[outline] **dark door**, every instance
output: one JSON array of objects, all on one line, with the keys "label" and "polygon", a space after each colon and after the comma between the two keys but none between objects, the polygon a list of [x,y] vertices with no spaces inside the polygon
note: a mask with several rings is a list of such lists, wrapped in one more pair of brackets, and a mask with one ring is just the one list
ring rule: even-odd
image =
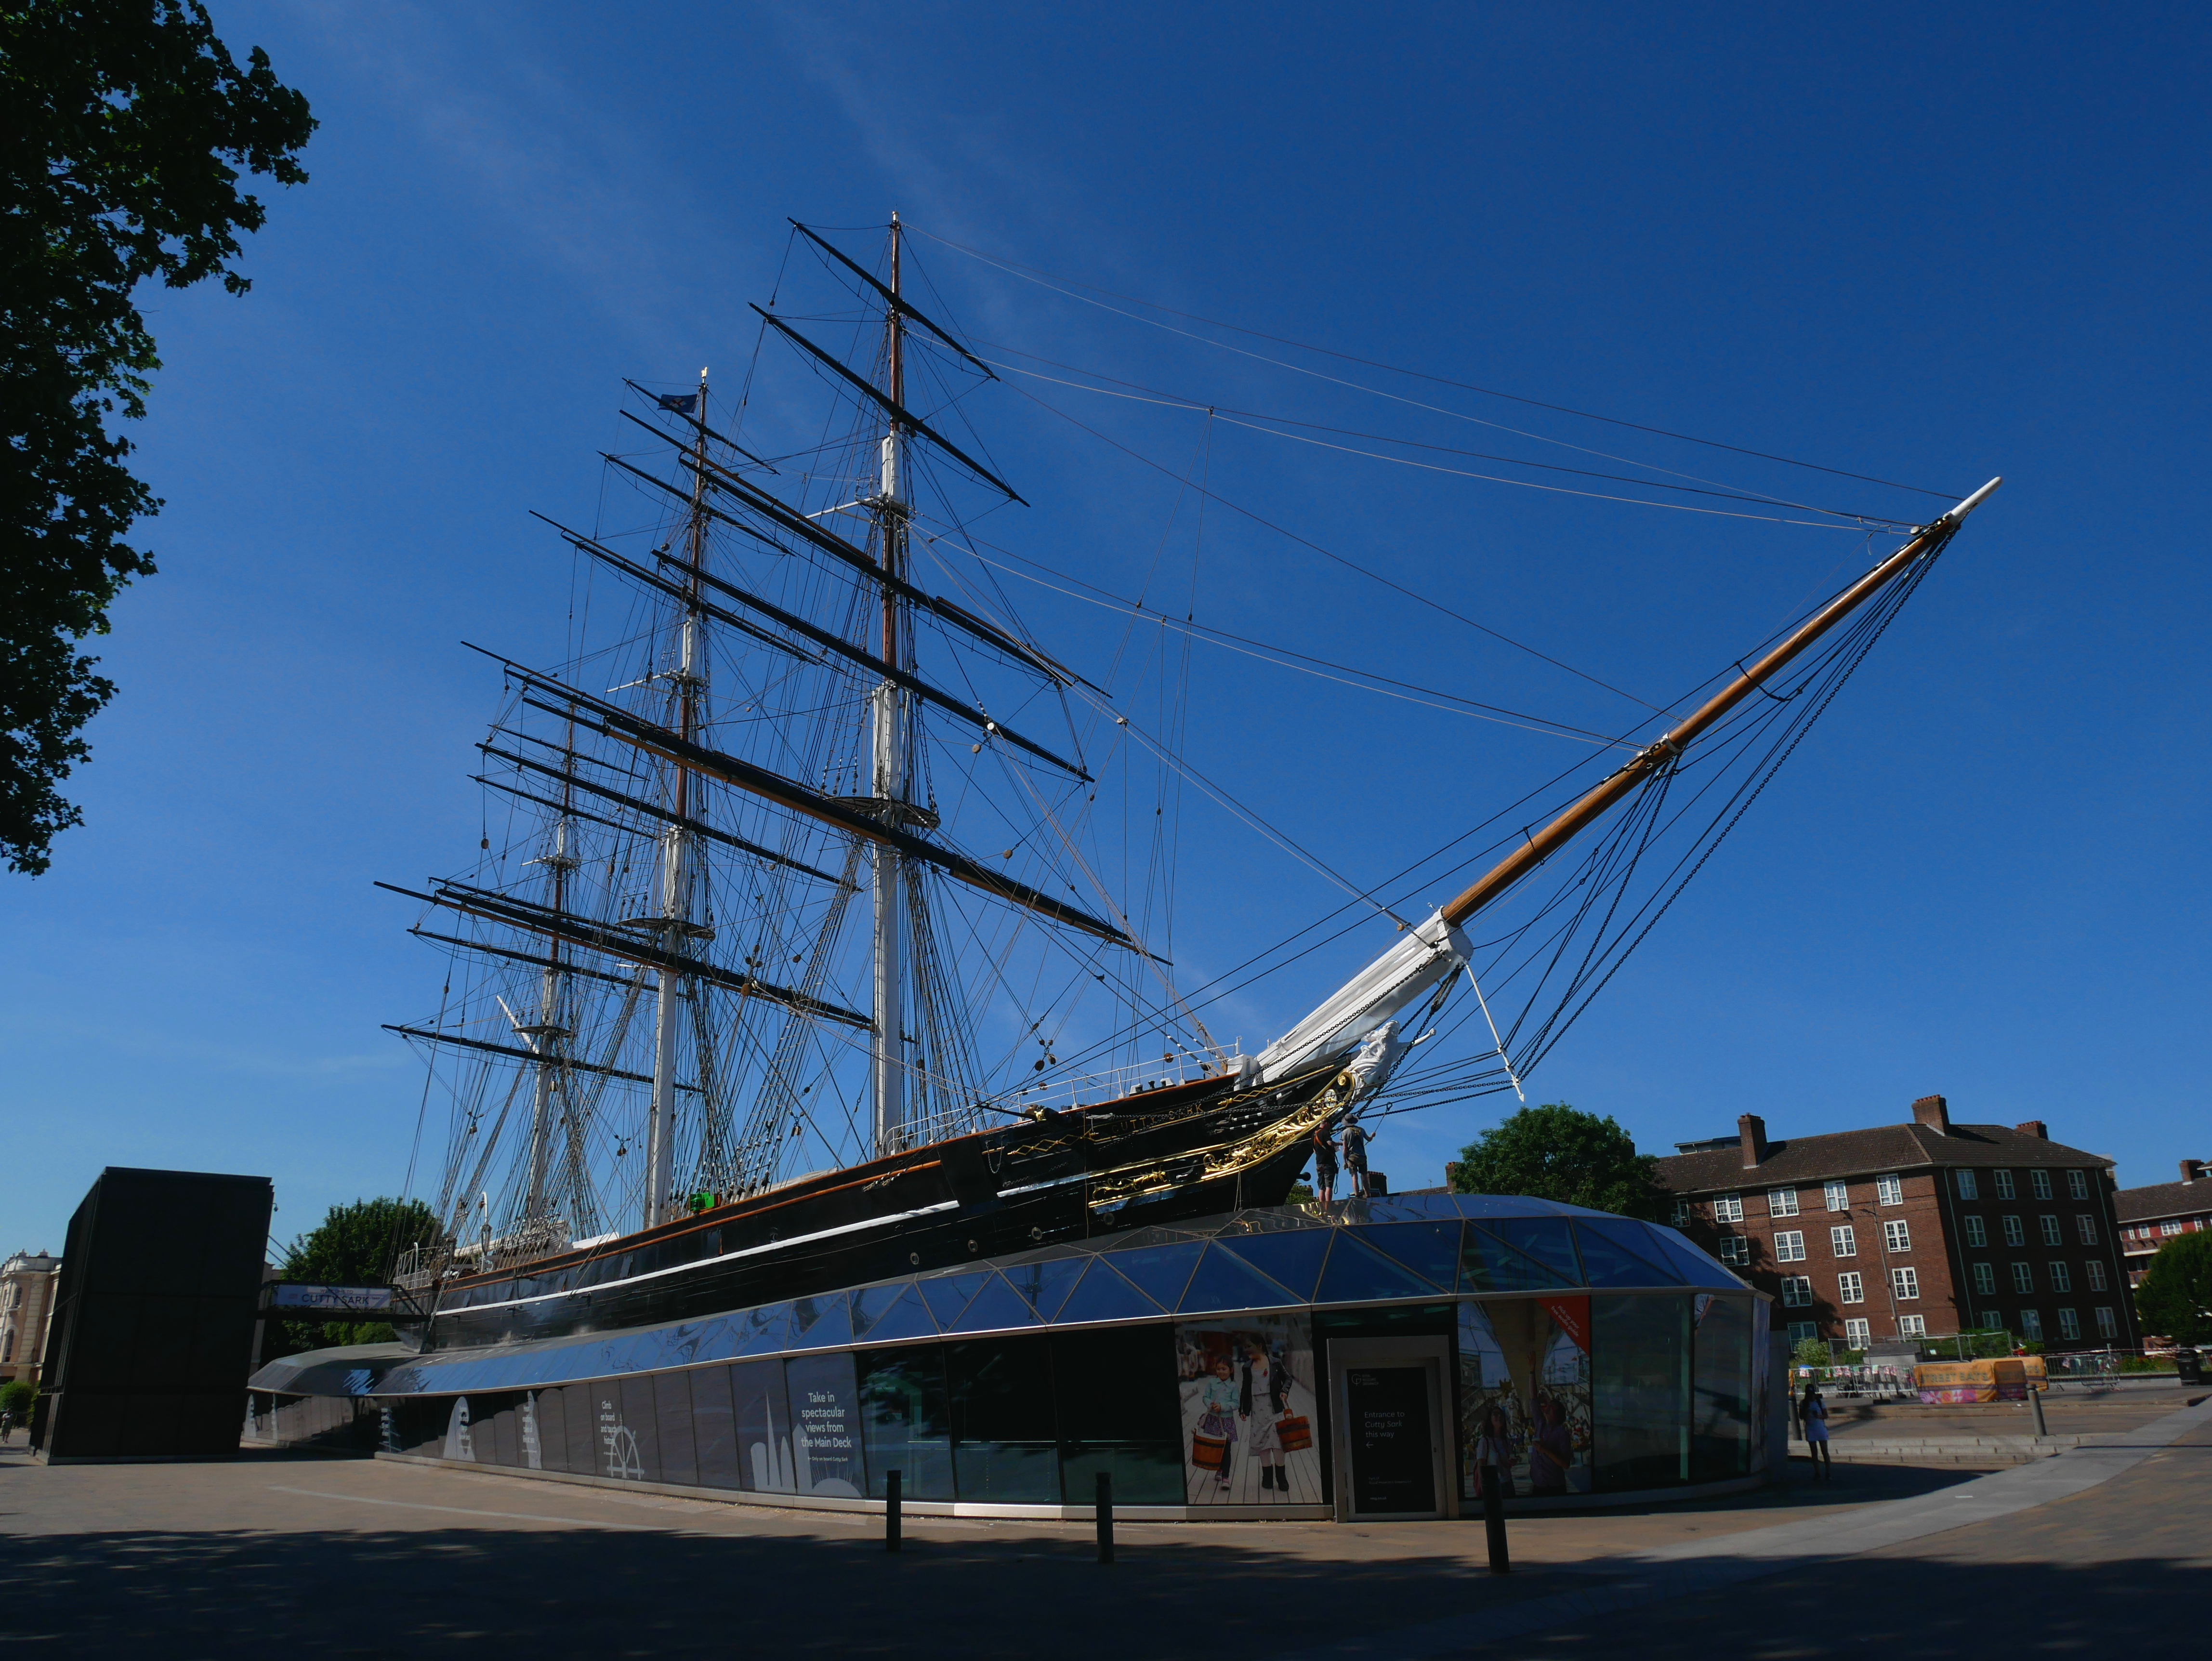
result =
[{"label": "dark door", "polygon": [[1362,1515],[1433,1514],[1437,1509],[1428,1367],[1418,1366],[1350,1366],[1345,1374],[1353,1512]]}]

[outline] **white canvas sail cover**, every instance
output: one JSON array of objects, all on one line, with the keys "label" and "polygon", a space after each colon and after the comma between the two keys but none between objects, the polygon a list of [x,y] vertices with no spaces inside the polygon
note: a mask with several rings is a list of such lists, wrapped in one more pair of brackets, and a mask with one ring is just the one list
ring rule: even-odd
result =
[{"label": "white canvas sail cover", "polygon": [[1272,1083],[1360,1043],[1457,970],[1469,954],[1468,942],[1438,911],[1401,938],[1394,946],[1255,1059],[1260,1084]]}]

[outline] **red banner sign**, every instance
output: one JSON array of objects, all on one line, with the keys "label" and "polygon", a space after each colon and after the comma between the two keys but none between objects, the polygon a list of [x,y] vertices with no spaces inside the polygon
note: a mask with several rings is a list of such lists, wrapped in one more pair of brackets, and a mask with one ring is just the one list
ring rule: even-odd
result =
[{"label": "red banner sign", "polygon": [[1554,1297],[1546,1296],[1538,1300],[1556,1323],[1586,1355],[1591,1352],[1590,1327],[1590,1299],[1586,1296]]}]

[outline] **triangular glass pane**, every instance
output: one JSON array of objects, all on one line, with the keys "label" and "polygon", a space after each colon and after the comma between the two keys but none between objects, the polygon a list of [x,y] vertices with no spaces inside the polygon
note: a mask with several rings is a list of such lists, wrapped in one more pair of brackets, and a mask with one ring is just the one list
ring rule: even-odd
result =
[{"label": "triangular glass pane", "polygon": [[1407,1222],[1364,1226],[1356,1231],[1358,1236],[1444,1290],[1450,1290],[1455,1282],[1463,1226],[1455,1219],[1449,1223]]},{"label": "triangular glass pane", "polygon": [[915,1283],[940,1329],[950,1330],[970,1299],[992,1277],[987,1269],[921,1278]]},{"label": "triangular glass pane", "polygon": [[1003,1279],[994,1275],[968,1305],[957,1322],[946,1331],[975,1332],[1038,1325],[1038,1317],[1032,1305]]},{"label": "triangular glass pane", "polygon": [[1323,1227],[1225,1237],[1216,1243],[1218,1248],[1230,1250],[1286,1287],[1299,1301],[1310,1301],[1335,1231]]},{"label": "triangular glass pane", "polygon": [[1007,1281],[1031,1305],[1039,1318],[1050,1321],[1091,1261],[1089,1256],[1066,1256],[1046,1262],[1038,1262],[1012,1268],[1002,1265],[1000,1271]]},{"label": "triangular glass pane", "polygon": [[1646,1254],[1646,1244],[1640,1225],[1627,1219],[1611,1221],[1581,1221],[1575,1224],[1588,1283],[1595,1287],[1668,1286],[1680,1284],[1680,1276],[1670,1268],[1662,1267]]},{"label": "triangular glass pane", "polygon": [[850,1293],[853,1327],[856,1338],[872,1337],[875,1326],[912,1287],[911,1281],[902,1281],[858,1288]]},{"label": "triangular glass pane", "polygon": [[1182,1297],[1178,1309],[1183,1313],[1279,1306],[1304,1301],[1217,1244],[1207,1250]]},{"label": "triangular glass pane", "polygon": [[825,1348],[849,1343],[854,1337],[846,1296],[841,1293],[824,1297],[799,1299],[793,1303],[790,1342],[793,1348]]},{"label": "triangular glass pane", "polygon": [[1133,1250],[1144,1250],[1162,1245],[1186,1242],[1194,1238],[1194,1235],[1187,1229],[1162,1226],[1150,1226],[1133,1230],[1104,1244],[1102,1250],[1116,1252]]},{"label": "triangular glass pane", "polygon": [[746,1355],[783,1349],[788,1332],[789,1305],[776,1304],[748,1310],[731,1320],[736,1340],[736,1354]]},{"label": "triangular glass pane", "polygon": [[1458,1290],[1462,1293],[1512,1293],[1569,1287],[1581,1283],[1546,1262],[1507,1244],[1483,1225],[1471,1224],[1465,1228]]},{"label": "triangular glass pane", "polygon": [[1373,1222],[1380,1223],[1435,1220],[1456,1217],[1457,1212],[1448,1196],[1405,1195],[1373,1199],[1369,1203],[1369,1216]]},{"label": "triangular glass pane", "polygon": [[1202,1249],[1196,1242],[1113,1253],[1113,1267],[1166,1309],[1176,1308]]},{"label": "triangular glass pane", "polygon": [[886,1342],[901,1339],[935,1335],[939,1329],[916,1288],[910,1284],[888,1288],[870,1288],[871,1294],[891,1290],[902,1294],[887,1305],[878,1305],[878,1311],[860,1336],[869,1342]]},{"label": "triangular glass pane", "polygon": [[1127,1319],[1159,1314],[1162,1311],[1127,1281],[1114,1273],[1103,1259],[1093,1260],[1088,1271],[1062,1305],[1055,1318],[1055,1323]]},{"label": "triangular glass pane", "polygon": [[1656,1225],[1646,1226],[1646,1244],[1651,1253],[1674,1267],[1686,1283],[1692,1286],[1729,1287],[1745,1284],[1739,1276],[1673,1231]]},{"label": "triangular glass pane", "polygon": [[1359,1240],[1350,1230],[1339,1230],[1313,1302],[1331,1303],[1436,1294],[1437,1288]]},{"label": "triangular glass pane", "polygon": [[1481,1226],[1507,1244],[1549,1268],[1560,1277],[1560,1285],[1587,1285],[1580,1262],[1576,1253],[1571,1226],[1564,1218],[1548,1217],[1501,1218]]}]

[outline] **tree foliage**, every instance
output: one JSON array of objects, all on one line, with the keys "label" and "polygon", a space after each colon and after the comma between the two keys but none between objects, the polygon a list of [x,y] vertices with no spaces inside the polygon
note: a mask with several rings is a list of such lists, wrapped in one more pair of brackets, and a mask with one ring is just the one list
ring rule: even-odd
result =
[{"label": "tree foliage", "polygon": [[161,504],[125,464],[133,446],[110,429],[108,417],[142,417],[156,350],[133,295],[149,278],[180,289],[218,275],[233,295],[250,286],[231,263],[266,216],[261,202],[237,190],[240,167],[289,186],[307,179],[295,158],[315,126],[302,94],[279,83],[260,47],[240,70],[198,0],[0,0],[0,849],[12,870],[36,875],[49,867],[52,837],[82,818],[57,788],[89,751],[80,733],[115,691],[77,643],[108,629],[107,608],[126,582],[155,569],[147,552],[124,541],[134,522]]},{"label": "tree foliage", "polygon": [[[386,1197],[331,1207],[321,1225],[290,1243],[280,1268],[284,1280],[327,1284],[378,1284],[388,1281],[395,1252],[434,1238],[438,1227],[430,1208],[420,1200],[401,1201]],[[288,1335],[299,1348],[390,1341],[393,1330],[387,1323],[335,1323],[287,1322]]]},{"label": "tree foliage", "polygon": [[36,1385],[25,1379],[15,1379],[0,1385],[0,1413],[10,1414],[15,1425],[28,1424],[36,1402],[38,1390]]},{"label": "tree foliage", "polygon": [[2199,1231],[2174,1237],[2166,1242],[2152,1257],[2145,1278],[2136,1291],[2136,1311],[2144,1330],[2188,1346],[2212,1342],[2212,1232]]},{"label": "tree foliage", "polygon": [[1656,1184],[1656,1158],[1638,1153],[1632,1138],[1610,1116],[1601,1116],[1557,1103],[1521,1109],[1462,1149],[1460,1159],[1447,1168],[1450,1186],[1455,1192],[1524,1195],[1658,1221],[1665,1216],[1669,1196]]}]

